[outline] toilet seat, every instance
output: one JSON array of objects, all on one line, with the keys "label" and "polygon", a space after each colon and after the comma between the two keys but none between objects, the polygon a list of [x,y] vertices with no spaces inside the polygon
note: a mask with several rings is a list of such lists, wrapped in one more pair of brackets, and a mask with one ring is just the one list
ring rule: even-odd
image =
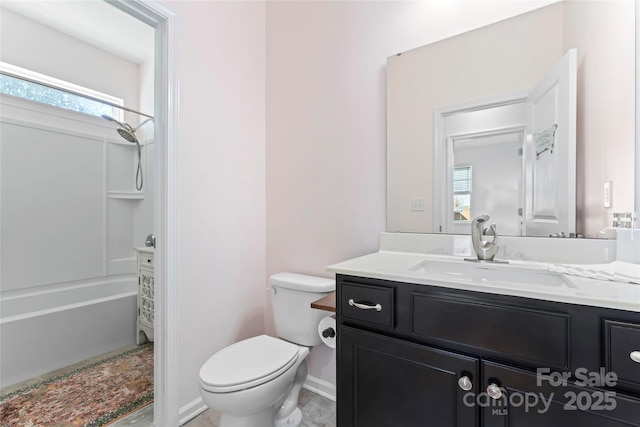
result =
[{"label": "toilet seat", "polygon": [[199,376],[201,387],[205,390],[217,393],[227,393],[258,386],[265,383],[287,371],[298,359],[298,346],[283,340],[265,335],[261,335],[238,342],[227,347],[215,354],[206,361],[200,370]]}]

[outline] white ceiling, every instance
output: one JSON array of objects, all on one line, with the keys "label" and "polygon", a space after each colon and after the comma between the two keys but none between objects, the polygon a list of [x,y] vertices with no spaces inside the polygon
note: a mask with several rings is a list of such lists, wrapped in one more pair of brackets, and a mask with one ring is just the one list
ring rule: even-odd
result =
[{"label": "white ceiling", "polygon": [[[116,55],[136,63],[142,63],[153,58],[154,48],[154,30],[146,24],[134,18],[103,0],[0,0],[0,7],[8,9]],[[455,12],[456,8],[470,7],[468,3],[452,0],[423,0],[426,10],[438,10],[446,6]],[[562,0],[539,0],[531,2],[529,8],[533,9]],[[501,8],[513,7],[520,8],[519,2],[497,2]],[[432,41],[451,36],[450,30],[444,25],[441,36],[436,35]],[[515,13],[507,13],[508,16],[525,12],[527,10],[520,10]],[[487,5],[495,7],[492,1],[488,1]],[[482,3],[488,0],[470,0]],[[425,32],[424,28],[419,26],[419,30]]]},{"label": "white ceiling", "polygon": [[67,1],[35,0],[37,1],[3,0],[0,3],[2,7],[53,28],[113,54],[135,63],[143,63],[153,58],[154,50],[154,29],[106,2],[101,0]]}]

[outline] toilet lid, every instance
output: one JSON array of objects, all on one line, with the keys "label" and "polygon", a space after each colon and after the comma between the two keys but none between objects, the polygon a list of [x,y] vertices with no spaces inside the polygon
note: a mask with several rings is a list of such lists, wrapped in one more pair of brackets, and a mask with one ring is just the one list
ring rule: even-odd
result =
[{"label": "toilet lid", "polygon": [[223,349],[208,359],[201,368],[199,376],[201,385],[204,389],[214,392],[231,392],[257,386],[266,382],[282,374],[295,363],[298,357],[298,345],[265,335],[261,335],[235,343]]}]

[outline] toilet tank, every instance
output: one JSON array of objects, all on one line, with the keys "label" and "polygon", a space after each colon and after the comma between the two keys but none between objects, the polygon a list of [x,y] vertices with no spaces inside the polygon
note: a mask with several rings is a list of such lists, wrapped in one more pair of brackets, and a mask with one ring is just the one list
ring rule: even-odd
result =
[{"label": "toilet tank", "polygon": [[274,292],[272,298],[272,306],[276,332],[279,337],[294,343],[306,346],[318,346],[321,342],[317,329],[320,319],[330,314],[326,311],[310,308],[311,303],[327,295],[335,290],[335,280],[324,278],[293,273],[279,273],[271,276],[270,280],[271,286]]}]

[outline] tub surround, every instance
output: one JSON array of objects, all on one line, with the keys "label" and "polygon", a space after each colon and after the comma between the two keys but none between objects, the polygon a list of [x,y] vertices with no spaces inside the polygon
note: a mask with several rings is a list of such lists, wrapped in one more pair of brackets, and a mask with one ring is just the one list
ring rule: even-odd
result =
[{"label": "tub surround", "polygon": [[134,344],[135,338],[137,285],[133,277],[122,276],[115,278],[95,280],[75,287],[68,287],[37,293],[22,293],[3,297],[1,303],[0,336],[2,343],[0,347],[0,387],[6,387],[126,346]]},{"label": "tub surround", "polygon": [[[2,143],[2,244],[0,304],[0,386],[5,386],[44,374],[94,356],[135,343],[136,317],[136,261],[132,245],[148,234],[153,225],[149,193],[144,200],[134,190],[134,167],[135,145],[122,140],[101,118],[81,117],[77,113],[4,95],[2,99],[1,135]],[[145,168],[145,177],[153,175]],[[147,152],[153,145],[145,145]]]},{"label": "tub surround", "polygon": [[[605,264],[616,260],[616,240],[598,240],[546,238],[500,238],[501,248],[496,259],[509,259],[509,264],[483,264],[464,261],[464,257],[474,257],[470,236],[429,234],[382,233],[378,252],[329,266],[328,271],[340,274],[396,281],[489,293],[532,298],[551,301],[610,308],[640,312],[640,284],[595,279],[564,274],[558,274],[540,269],[540,263]],[[484,268],[507,274],[507,279],[476,277],[472,274],[455,274],[455,266],[457,262],[462,269]],[[532,278],[539,277],[541,284],[533,282],[524,284],[512,278],[519,272],[529,273]],[[432,273],[420,266],[430,262],[451,266],[450,273],[444,267]]]}]

